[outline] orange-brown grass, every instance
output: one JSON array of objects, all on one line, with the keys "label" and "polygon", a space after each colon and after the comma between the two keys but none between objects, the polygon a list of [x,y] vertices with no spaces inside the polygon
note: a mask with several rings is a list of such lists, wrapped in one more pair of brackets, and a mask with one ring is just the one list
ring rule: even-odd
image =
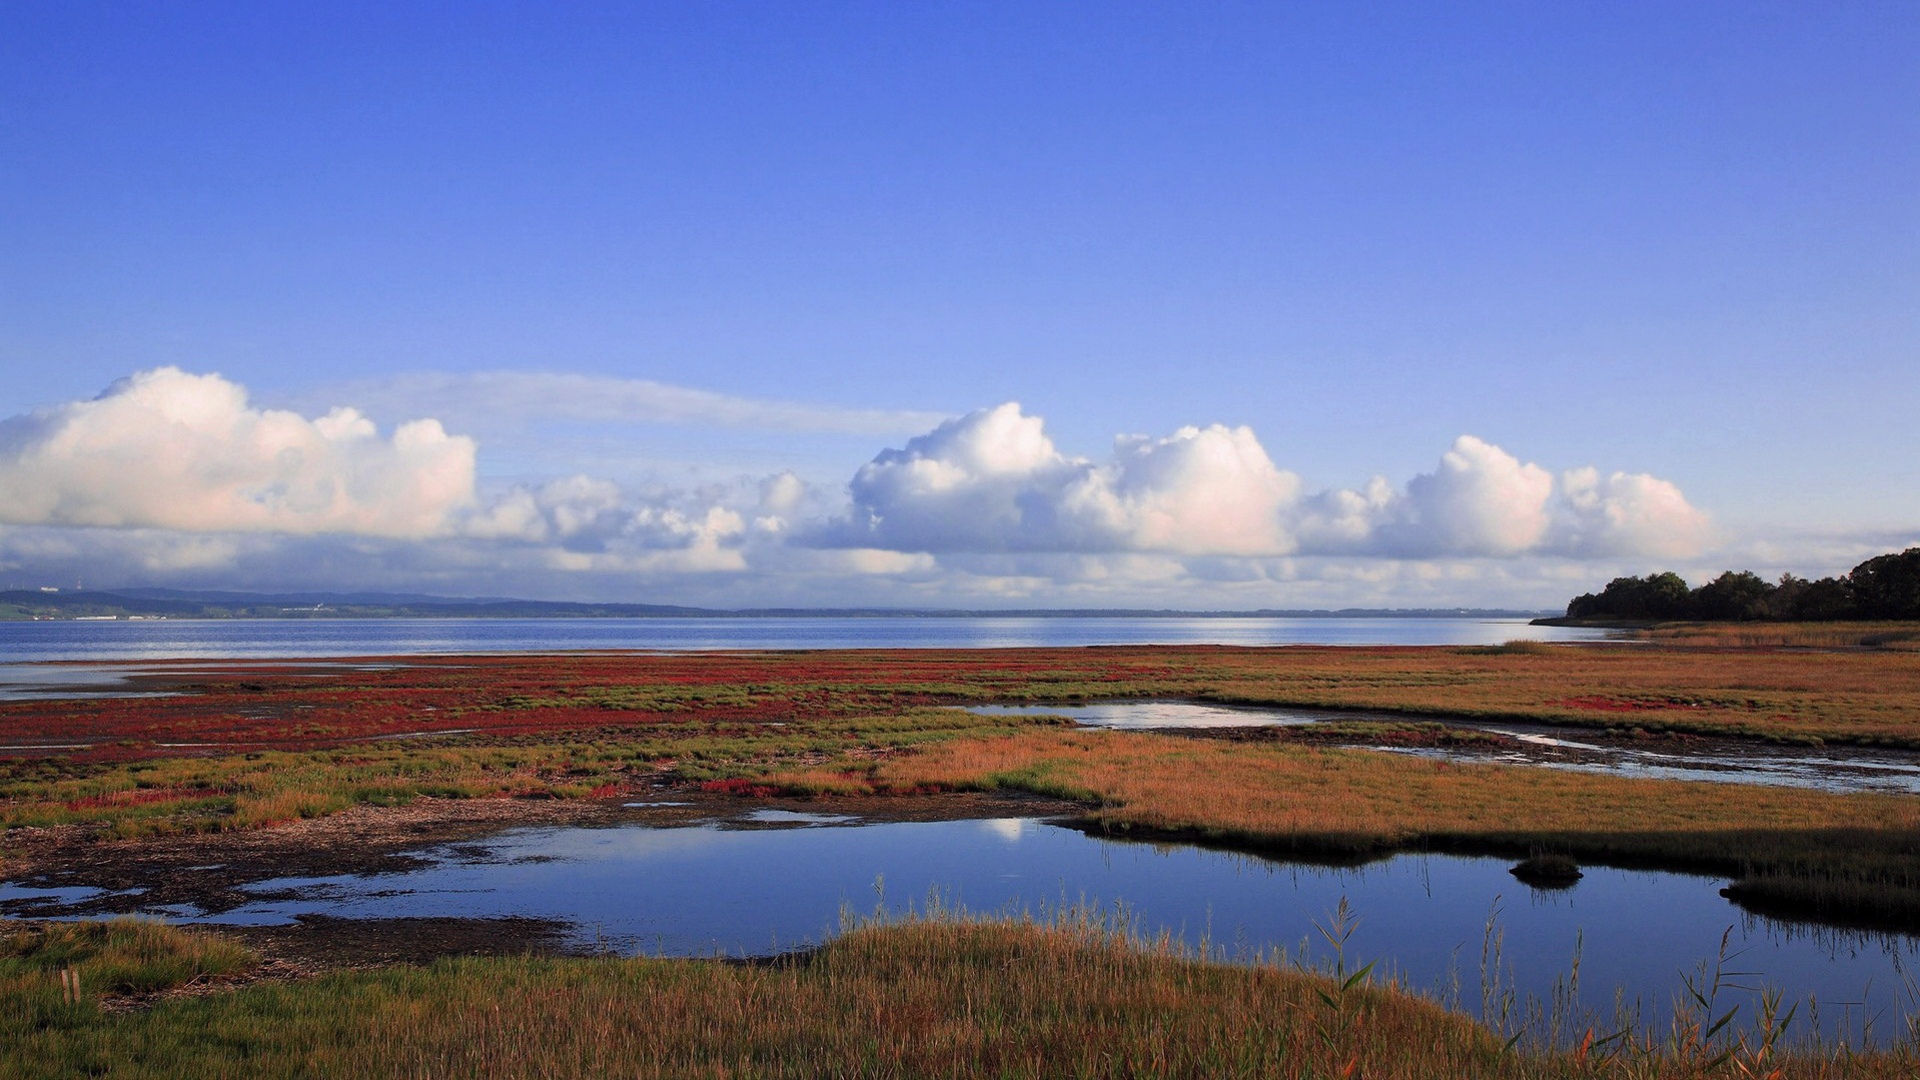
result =
[{"label": "orange-brown grass", "polygon": [[24,1024],[19,1010],[0,1008],[0,1073],[25,1078],[111,1074],[130,1077],[294,1076],[791,1077],[1325,1077],[1420,1078],[1697,1077],[1745,1074],[1800,1078],[1904,1076],[1915,1060],[1902,1050],[1852,1059],[1814,1052],[1782,1054],[1728,1031],[1673,1045],[1566,1048],[1537,1054],[1510,1048],[1486,1028],[1405,993],[1267,964],[1232,966],[1195,960],[1170,943],[1129,940],[1095,923],[923,921],[855,929],[808,958],[753,968],[708,961],[480,959],[338,974],[302,983],[258,984],[227,994],[164,1002],[146,1013],[103,1013],[86,1002]]},{"label": "orange-brown grass", "polygon": [[1091,821],[1110,830],[1184,836],[1270,851],[1360,856],[1406,847],[1558,852],[1596,860],[1654,862],[1743,878],[1745,886],[1765,894],[1769,880],[1793,879],[1803,907],[1833,903],[1834,914],[1875,915],[1881,920],[1920,910],[1920,798],[1868,794],[1841,795],[1808,790],[1636,779],[1526,767],[1453,763],[1369,751],[1195,740],[1114,731],[1040,730],[1002,738],[951,742],[858,768],[797,770],[767,778],[792,791],[817,793],[936,788],[1019,788],[1085,801]]},{"label": "orange-brown grass", "polygon": [[1920,625],[1913,622],[1736,623],[1668,623],[1632,631],[1631,638],[1660,644],[1749,648],[1886,649],[1909,651],[1920,650]]},{"label": "orange-brown grass", "polygon": [[1723,735],[1808,743],[1821,741],[1920,746],[1920,653],[1877,650],[1791,651],[1764,649],[1666,647],[1654,645],[1563,645],[1520,650],[1428,648],[1236,650],[1193,666],[1205,698],[1228,702],[1326,707],[1483,718],[1528,719],[1551,723]]}]

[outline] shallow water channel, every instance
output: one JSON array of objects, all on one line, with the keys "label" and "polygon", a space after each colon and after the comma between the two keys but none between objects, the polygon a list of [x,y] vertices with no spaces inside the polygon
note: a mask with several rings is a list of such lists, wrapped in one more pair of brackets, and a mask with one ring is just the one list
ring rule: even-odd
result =
[{"label": "shallow water channel", "polygon": [[[260,881],[244,887],[250,902],[216,914],[179,907],[151,911],[175,920],[233,924],[282,924],[302,915],[367,918],[524,916],[565,922],[582,947],[672,956],[769,955],[822,941],[837,931],[843,911],[925,909],[929,900],[979,913],[1048,913],[1078,904],[1124,915],[1131,930],[1150,935],[1164,931],[1233,960],[1285,952],[1295,963],[1330,964],[1336,957],[1321,934],[1344,899],[1358,922],[1344,948],[1348,971],[1363,964],[1475,1015],[1507,990],[1549,1008],[1578,965],[1578,1001],[1602,1023],[1615,1015],[1616,998],[1639,1005],[1641,1022],[1658,1027],[1669,1018],[1684,975],[1700,976],[1727,944],[1726,970],[1747,973],[1733,983],[1779,988],[1789,1003],[1815,1001],[1820,1029],[1829,1037],[1884,1039],[1900,1033],[1909,1010],[1902,974],[1919,962],[1916,938],[1792,926],[1746,915],[1717,893],[1723,881],[1697,876],[1591,867],[1570,890],[1535,891],[1508,875],[1509,860],[1408,854],[1361,867],[1336,868],[1277,862],[1188,846],[1113,841],[1030,818],[886,824],[763,809],[731,820],[681,827],[641,825],[514,829],[485,840],[428,848],[419,867],[399,873]],[[16,914],[52,914],[87,897],[4,886],[0,904]],[[1755,1009],[1754,991],[1725,989],[1715,1008]],[[1805,1033],[1815,1016],[1804,1003],[1793,1031]]]},{"label": "shallow water channel", "polygon": [[1920,752],[1846,747],[1791,748],[1731,739],[1695,739],[1683,744],[1656,742],[1654,747],[1638,746],[1587,729],[1310,709],[1228,706],[1189,702],[1125,701],[1077,705],[968,706],[968,711],[988,715],[1046,715],[1067,717],[1085,726],[1130,730],[1180,730],[1258,727],[1299,727],[1324,722],[1375,722],[1400,725],[1425,719],[1498,737],[1483,745],[1375,746],[1359,738],[1348,746],[1451,760],[1527,765],[1637,777],[1798,787],[1840,792],[1874,791],[1920,795]]}]

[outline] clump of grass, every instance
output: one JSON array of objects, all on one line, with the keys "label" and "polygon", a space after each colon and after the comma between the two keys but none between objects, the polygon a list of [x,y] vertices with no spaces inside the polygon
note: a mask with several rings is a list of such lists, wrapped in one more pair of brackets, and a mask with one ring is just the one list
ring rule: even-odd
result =
[{"label": "clump of grass", "polygon": [[1509,873],[1522,882],[1536,888],[1552,889],[1569,888],[1584,876],[1577,861],[1568,855],[1556,853],[1539,853],[1530,856],[1509,869]]},{"label": "clump of grass", "polygon": [[1556,646],[1534,639],[1510,639],[1501,644],[1492,646],[1475,646],[1462,648],[1458,651],[1464,655],[1491,656],[1542,656],[1554,653]]},{"label": "clump of grass", "polygon": [[253,952],[231,938],[142,919],[125,918],[102,922],[58,923],[0,922],[0,999],[17,1019],[30,1023],[46,1023],[58,1016],[94,1012],[101,998],[151,995],[200,981],[230,977],[250,971],[258,961]]}]

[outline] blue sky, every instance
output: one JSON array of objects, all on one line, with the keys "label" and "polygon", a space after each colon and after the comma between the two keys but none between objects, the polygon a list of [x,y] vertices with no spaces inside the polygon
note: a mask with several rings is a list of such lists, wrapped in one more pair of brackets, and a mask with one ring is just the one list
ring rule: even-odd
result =
[{"label": "blue sky", "polygon": [[[1021,603],[1295,606],[1557,603],[1620,572],[1835,571],[1920,533],[1920,10],[1909,4],[1064,5],[21,5],[0,12],[0,373],[0,580],[91,576],[100,584],[343,586],[714,603]],[[352,406],[377,432],[307,434],[300,466],[266,463],[245,436],[273,408],[312,418]],[[435,515],[395,516],[390,502],[425,499],[391,440],[396,424],[430,417],[450,436]],[[165,402],[211,395],[238,411],[184,443]],[[107,409],[81,407],[117,380],[174,367]],[[316,510],[323,488],[355,503]]]}]

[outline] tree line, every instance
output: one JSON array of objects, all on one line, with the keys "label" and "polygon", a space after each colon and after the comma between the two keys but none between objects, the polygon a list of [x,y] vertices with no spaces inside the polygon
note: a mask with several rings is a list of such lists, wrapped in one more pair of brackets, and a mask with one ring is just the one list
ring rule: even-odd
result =
[{"label": "tree line", "polygon": [[1694,589],[1673,572],[1613,579],[1599,594],[1587,593],[1572,600],[1567,607],[1568,618],[1731,621],[1745,620],[1808,621],[1883,619],[1920,619],[1920,546],[1867,559],[1843,576],[1808,580],[1788,573],[1772,584],[1749,571],[1729,571]]}]

